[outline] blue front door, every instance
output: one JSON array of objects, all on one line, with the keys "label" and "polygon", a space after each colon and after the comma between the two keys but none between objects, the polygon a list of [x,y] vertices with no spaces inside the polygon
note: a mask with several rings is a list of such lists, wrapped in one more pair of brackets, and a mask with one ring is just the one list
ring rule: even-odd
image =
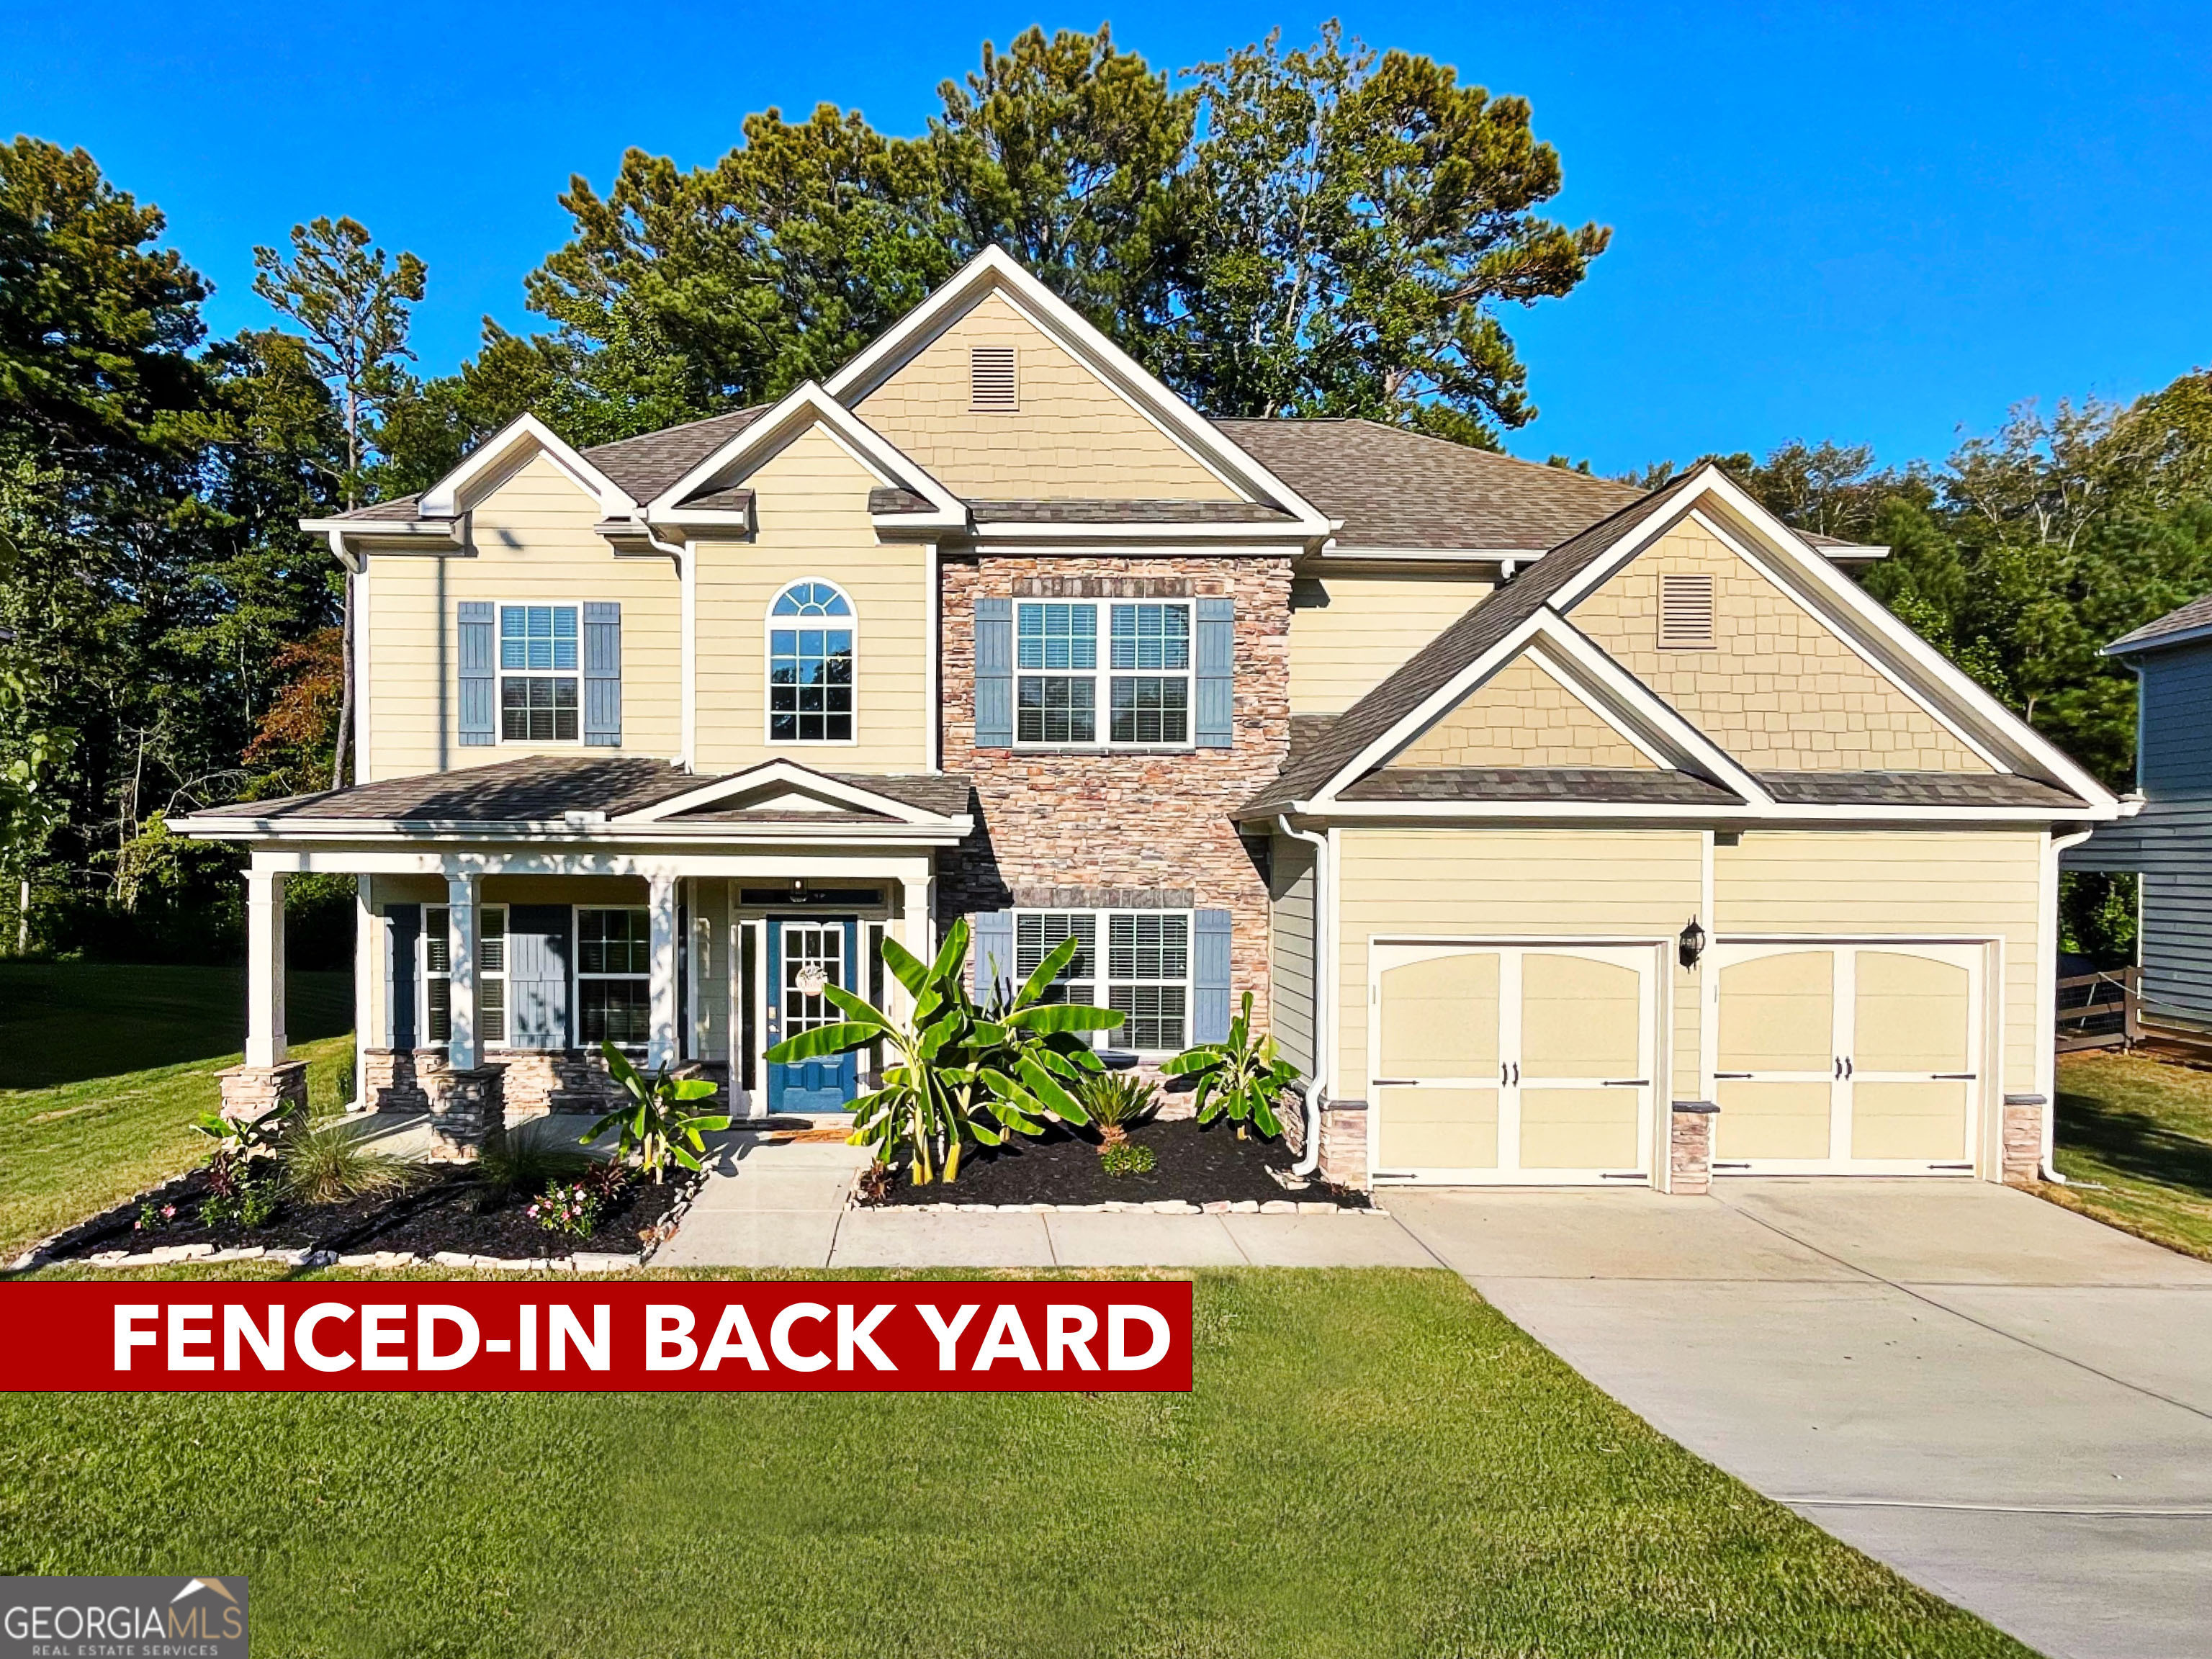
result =
[{"label": "blue front door", "polygon": [[[858,924],[854,919],[771,920],[768,926],[769,1047],[816,1027],[840,1022],[845,1018],[820,992],[825,982],[851,990],[856,985]],[[815,1112],[847,1110],[857,1093],[858,1055],[850,1053],[799,1063],[767,1066],[769,1111]]]}]

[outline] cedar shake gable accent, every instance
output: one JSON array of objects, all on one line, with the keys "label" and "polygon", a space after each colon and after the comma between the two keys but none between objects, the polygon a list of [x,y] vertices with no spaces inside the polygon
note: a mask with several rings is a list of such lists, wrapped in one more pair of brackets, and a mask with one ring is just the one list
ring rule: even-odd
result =
[{"label": "cedar shake gable accent", "polygon": [[1272,786],[1243,810],[1252,817],[1280,811],[1319,790],[1486,653],[1546,607],[1551,598],[1625,539],[1690,495],[1692,480],[1702,480],[1702,468],[1632,503],[1558,546],[1515,579],[1486,597],[1335,720],[1311,749],[1284,769]]},{"label": "cedar shake gable accent", "polygon": [[1356,802],[1491,800],[1740,806],[1745,803],[1735,793],[1686,772],[1599,768],[1394,768],[1373,772],[1342,790],[1340,799]]},{"label": "cedar shake gable accent", "polygon": [[2063,811],[2083,811],[2087,804],[2073,794],[2033,779],[2018,775],[1906,772],[1762,771],[1754,775],[1777,801],[1788,805],[1846,805],[2019,807],[2047,807]]}]

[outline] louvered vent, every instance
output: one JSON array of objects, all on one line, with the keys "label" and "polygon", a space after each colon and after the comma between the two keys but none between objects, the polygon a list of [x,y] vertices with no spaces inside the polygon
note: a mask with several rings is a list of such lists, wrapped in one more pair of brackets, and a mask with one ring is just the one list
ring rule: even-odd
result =
[{"label": "louvered vent", "polygon": [[1012,346],[978,346],[971,348],[971,409],[979,411],[1013,411],[1018,408],[1016,350]]},{"label": "louvered vent", "polygon": [[1715,646],[1715,608],[1713,577],[1708,574],[1662,574],[1659,579],[1659,647],[1663,649],[1708,649]]}]

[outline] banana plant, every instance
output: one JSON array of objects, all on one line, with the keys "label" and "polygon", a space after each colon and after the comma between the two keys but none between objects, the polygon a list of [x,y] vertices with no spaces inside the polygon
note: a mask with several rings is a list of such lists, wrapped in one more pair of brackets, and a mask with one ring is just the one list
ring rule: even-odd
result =
[{"label": "banana plant", "polygon": [[1256,1030],[1252,1021],[1253,996],[1248,991],[1223,1042],[1197,1044],[1170,1058],[1160,1067],[1164,1075],[1194,1077],[1198,1079],[1194,1097],[1197,1121],[1202,1125],[1225,1113],[1236,1125],[1237,1139],[1246,1139],[1248,1124],[1271,1138],[1279,1135],[1281,1127],[1273,1109],[1274,1101],[1297,1080],[1297,1068],[1279,1056],[1274,1039]]},{"label": "banana plant", "polygon": [[620,1130],[618,1159],[627,1162],[634,1155],[657,1186],[661,1183],[670,1159],[695,1172],[700,1170],[706,1149],[702,1132],[727,1129],[732,1121],[727,1114],[699,1110],[694,1103],[712,1097],[717,1085],[705,1079],[678,1079],[665,1066],[647,1077],[611,1042],[602,1042],[602,1054],[610,1073],[628,1097],[623,1104],[598,1121],[580,1139],[586,1146],[612,1128]]},{"label": "banana plant", "polygon": [[1011,998],[994,995],[988,1008],[977,1004],[964,983],[970,928],[964,917],[952,924],[933,962],[925,963],[888,936],[880,947],[884,965],[908,994],[908,1006],[894,1015],[833,984],[822,993],[845,1018],[787,1039],[767,1052],[769,1062],[786,1065],[882,1044],[885,1059],[877,1087],[854,1103],[854,1127],[848,1143],[875,1147],[877,1164],[887,1165],[901,1146],[907,1149],[914,1184],[955,1181],[967,1145],[996,1147],[1010,1134],[1041,1135],[1047,1115],[1073,1124],[1089,1121],[1073,1086],[1103,1067],[1082,1034],[1119,1027],[1124,1015],[1109,1009],[1043,1000],[1080,948],[1072,938],[1047,957]]}]

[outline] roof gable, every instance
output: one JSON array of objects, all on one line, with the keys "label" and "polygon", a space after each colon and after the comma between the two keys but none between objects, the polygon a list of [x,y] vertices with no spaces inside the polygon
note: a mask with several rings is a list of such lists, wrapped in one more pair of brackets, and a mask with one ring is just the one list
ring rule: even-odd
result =
[{"label": "roof gable", "polygon": [[1431,769],[1576,768],[1656,769],[1658,761],[1603,714],[1598,703],[1556,670],[1539,648],[1532,645],[1494,670],[1382,763],[1388,771]]}]

